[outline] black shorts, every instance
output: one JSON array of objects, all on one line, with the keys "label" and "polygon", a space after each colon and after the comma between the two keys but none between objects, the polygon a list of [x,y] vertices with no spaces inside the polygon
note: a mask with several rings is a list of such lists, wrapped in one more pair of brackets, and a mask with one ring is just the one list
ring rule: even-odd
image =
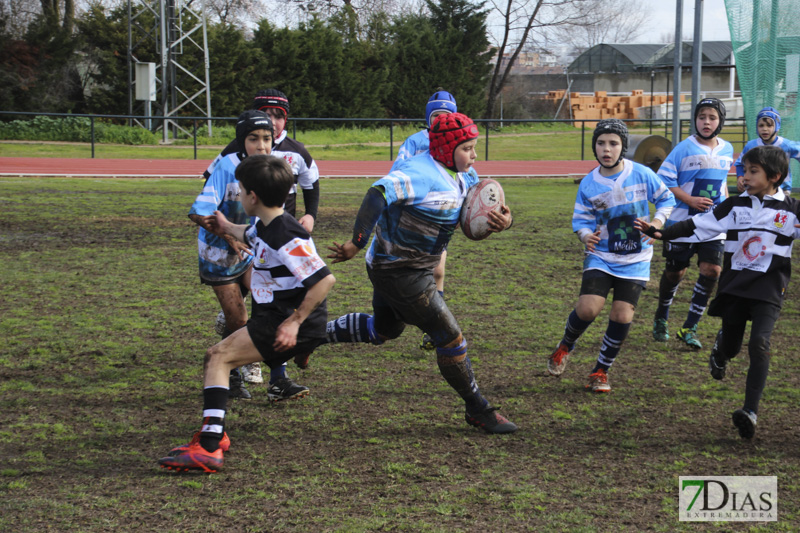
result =
[{"label": "black shorts", "polygon": [[698,266],[702,262],[709,263],[717,266],[721,266],[723,262],[724,250],[724,239],[697,243],[671,242],[665,242],[663,247],[662,254],[666,261],[666,270],[676,272],[689,267],[692,256],[697,255],[697,262]]},{"label": "black shorts", "polygon": [[436,346],[445,346],[461,336],[461,331],[454,317],[436,288],[432,270],[403,268],[374,270],[368,267],[367,271],[374,288],[373,299],[374,323],[376,332],[388,338],[397,338],[403,330],[405,324],[415,325],[430,336]]},{"label": "black shorts", "polygon": [[606,298],[611,289],[614,289],[613,301],[624,301],[636,307],[640,296],[646,282],[616,277],[602,271],[593,269],[584,271],[581,284],[580,295],[595,295]]},{"label": "black shorts", "polygon": [[293,358],[297,355],[311,353],[323,342],[323,338],[298,337],[296,346],[289,350],[282,352],[276,352],[273,346],[276,334],[276,330],[264,321],[252,317],[247,322],[246,327],[253,343],[259,352],[265,362],[270,368],[274,368]]}]

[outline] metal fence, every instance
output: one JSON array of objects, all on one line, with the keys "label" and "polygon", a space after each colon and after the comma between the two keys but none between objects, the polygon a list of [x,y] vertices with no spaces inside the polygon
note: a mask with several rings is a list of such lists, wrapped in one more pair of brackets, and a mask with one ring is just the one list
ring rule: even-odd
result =
[{"label": "metal fence", "polygon": [[[183,128],[191,132],[193,143],[193,159],[197,160],[197,137],[198,127],[204,122],[228,122],[235,121],[236,117],[176,117],[128,115],[106,115],[0,111],[0,116],[10,116],[35,117],[39,116],[58,117],[88,118],[90,122],[91,157],[95,159],[95,124],[97,120],[106,121],[123,120],[128,122],[131,127],[141,127],[139,121],[163,121],[167,119],[173,122],[180,122],[191,125],[191,129]],[[490,139],[493,131],[496,135],[505,125],[518,124],[552,124],[561,123],[575,126],[580,124],[581,138],[581,160],[585,160],[587,153],[586,141],[587,129],[590,135],[594,127],[587,128],[587,123],[594,124],[599,119],[474,119],[475,123],[484,128],[485,160],[490,161]],[[393,160],[395,155],[394,126],[403,123],[424,123],[423,119],[338,118],[337,118],[303,118],[289,117],[292,138],[297,139],[297,123],[345,123],[373,125],[388,125],[390,134],[388,160]],[[660,135],[663,127],[663,136],[669,139],[672,120],[668,119],[629,119],[624,122],[648,127],[650,134]],[[726,125],[739,125],[741,130],[740,140],[732,140],[729,135],[725,135],[726,140],[741,147],[748,141],[744,118],[726,119]],[[678,141],[682,140],[685,132],[688,136],[692,119],[680,119],[680,130],[678,134]],[[402,139],[397,143],[402,145]],[[591,146],[588,152],[591,156]]]}]

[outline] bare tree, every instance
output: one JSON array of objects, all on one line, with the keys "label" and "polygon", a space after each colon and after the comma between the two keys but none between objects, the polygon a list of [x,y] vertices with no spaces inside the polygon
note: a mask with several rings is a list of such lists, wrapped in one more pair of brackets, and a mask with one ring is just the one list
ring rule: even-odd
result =
[{"label": "bare tree", "polygon": [[651,18],[650,14],[645,8],[642,3],[632,2],[628,0],[591,0],[577,3],[573,6],[576,13],[580,14],[581,22],[574,24],[554,28],[553,39],[571,47],[580,53],[598,44],[605,43],[628,43],[632,42],[645,33]]},{"label": "bare tree", "polygon": [[207,15],[223,24],[242,26],[246,26],[248,22],[256,22],[265,15],[265,4],[260,0],[206,0],[206,7]]},{"label": "bare tree", "polygon": [[577,6],[591,0],[490,0],[491,9],[490,24],[496,23],[494,36],[497,46],[497,60],[494,67],[489,85],[488,96],[484,118],[493,118],[497,99],[507,82],[512,68],[519,55],[527,45],[538,40],[545,41],[548,31],[561,26],[574,26],[587,23],[586,15]]},{"label": "bare tree", "polygon": [[2,0],[0,3],[0,17],[4,17],[6,34],[16,39],[21,39],[30,23],[40,14],[41,6],[36,0]]},{"label": "bare tree", "polygon": [[407,8],[408,0],[272,0],[273,4],[280,6],[282,18],[286,21],[303,21],[313,16],[327,18],[340,12],[345,8],[349,8],[361,19],[376,13],[396,14]]}]

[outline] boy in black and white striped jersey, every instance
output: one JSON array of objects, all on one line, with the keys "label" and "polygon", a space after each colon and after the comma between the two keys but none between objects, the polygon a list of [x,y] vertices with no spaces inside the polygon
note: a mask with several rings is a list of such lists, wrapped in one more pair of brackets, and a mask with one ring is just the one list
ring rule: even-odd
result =
[{"label": "boy in black and white striped jersey", "polygon": [[751,334],[748,345],[750,363],[747,375],[744,405],[733,413],[732,419],[742,438],[753,438],[756,429],[758,406],[768,375],[770,356],[770,338],[781,309],[791,273],[791,258],[793,241],[800,236],[800,202],[785,195],[780,186],[788,174],[788,157],[781,148],[773,146],[759,146],[747,152],[743,158],[745,191],[739,196],[728,198],[709,213],[703,213],[664,229],[657,230],[641,219],[634,222],[637,229],[655,238],[665,240],[694,234],[701,238],[712,233],[726,232],[723,268],[716,297],[709,306],[708,315],[722,317],[722,325],[709,358],[709,368],[713,378],[720,380],[724,378],[728,361],[737,355],[742,346],[746,322],[751,321]]}]

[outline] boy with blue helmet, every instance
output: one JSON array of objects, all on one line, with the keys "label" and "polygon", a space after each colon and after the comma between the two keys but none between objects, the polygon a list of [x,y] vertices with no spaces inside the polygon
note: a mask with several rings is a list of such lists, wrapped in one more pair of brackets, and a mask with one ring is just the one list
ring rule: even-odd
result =
[{"label": "boy with blue helmet", "polygon": [[428,128],[420,131],[408,137],[401,146],[396,159],[391,169],[392,171],[399,167],[403,161],[429,150],[429,130],[435,117],[443,113],[455,113],[458,111],[456,101],[453,95],[448,92],[443,90],[439,90],[430,97],[426,106],[425,117]]},{"label": "boy with blue helmet", "polygon": [[[757,126],[758,138],[747,142],[735,163],[737,178],[737,187],[740,193],[744,191],[743,178],[745,171],[742,157],[750,150],[757,146],[764,146],[771,145],[779,147],[786,152],[788,157],[800,161],[800,144],[777,135],[781,127],[781,117],[778,111],[772,107],[764,107],[757,115]],[[785,194],[790,195],[792,188],[792,180],[791,169],[781,186]]]}]

